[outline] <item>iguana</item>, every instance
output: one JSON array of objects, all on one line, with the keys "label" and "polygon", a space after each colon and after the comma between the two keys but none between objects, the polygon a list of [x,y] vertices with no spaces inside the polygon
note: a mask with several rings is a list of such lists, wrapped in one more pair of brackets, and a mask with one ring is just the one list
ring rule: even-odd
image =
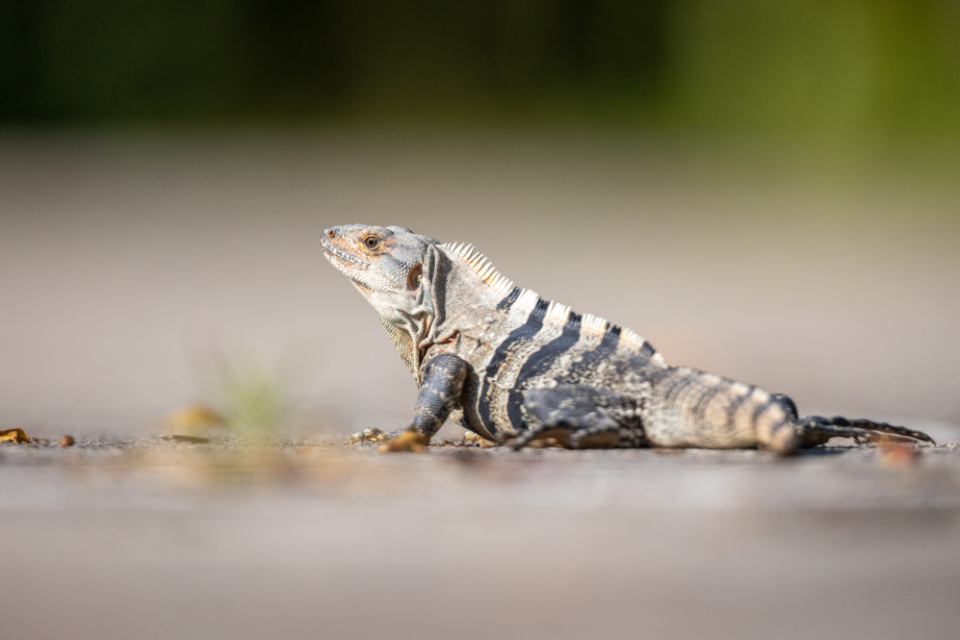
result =
[{"label": "iguana", "polygon": [[412,427],[429,440],[448,418],[487,440],[520,448],[535,440],[549,438],[569,448],[648,447],[691,448],[766,448],[784,456],[840,436],[871,442],[883,437],[908,438],[934,443],[925,433],[867,420],[799,416],[791,398],[689,367],[673,367],[641,336],[595,315],[574,313],[568,306],[542,299],[532,290],[521,288],[503,276],[472,245],[442,243],[404,228],[353,224],[325,229],[321,244],[326,258],[343,273],[372,305],[419,388]]}]

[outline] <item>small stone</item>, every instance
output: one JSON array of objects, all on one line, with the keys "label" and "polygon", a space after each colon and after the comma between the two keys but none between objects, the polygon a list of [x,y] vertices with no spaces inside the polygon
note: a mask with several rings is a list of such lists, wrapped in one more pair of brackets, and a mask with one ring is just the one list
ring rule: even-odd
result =
[{"label": "small stone", "polygon": [[59,442],[60,447],[67,447],[72,446],[76,443],[73,437],[69,435],[64,435]]}]

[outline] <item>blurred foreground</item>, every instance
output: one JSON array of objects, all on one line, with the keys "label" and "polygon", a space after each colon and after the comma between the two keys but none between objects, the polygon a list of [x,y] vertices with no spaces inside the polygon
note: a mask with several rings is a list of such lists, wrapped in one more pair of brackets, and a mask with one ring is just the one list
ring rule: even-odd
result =
[{"label": "blurred foreground", "polygon": [[369,448],[296,443],[247,449],[230,440],[200,446],[148,440],[84,442],[66,450],[54,445],[0,445],[0,536],[6,549],[0,581],[0,623],[5,638],[220,638],[232,640],[275,638],[634,638],[640,635],[667,638],[955,638],[960,619],[960,447],[922,447],[913,461],[882,456],[874,447],[830,447],[787,461],[757,452],[537,451],[434,447],[424,454],[383,454]]}]

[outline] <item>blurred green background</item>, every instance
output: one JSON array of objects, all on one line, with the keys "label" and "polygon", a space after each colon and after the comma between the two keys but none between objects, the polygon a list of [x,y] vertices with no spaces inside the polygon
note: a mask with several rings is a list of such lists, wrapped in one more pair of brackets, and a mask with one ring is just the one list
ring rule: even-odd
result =
[{"label": "blurred green background", "polygon": [[147,122],[204,123],[425,121],[467,123],[585,122],[644,128],[814,133],[942,135],[960,132],[960,2],[949,0],[477,0],[0,0],[0,122],[10,124]]}]

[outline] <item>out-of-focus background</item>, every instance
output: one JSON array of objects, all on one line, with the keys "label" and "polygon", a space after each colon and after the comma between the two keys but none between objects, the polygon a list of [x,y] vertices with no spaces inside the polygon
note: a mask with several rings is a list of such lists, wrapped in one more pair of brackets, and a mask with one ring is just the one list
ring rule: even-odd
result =
[{"label": "out-of-focus background", "polygon": [[73,451],[0,449],[0,540],[4,541],[0,627],[12,637],[451,637],[635,637],[639,629],[679,637],[957,637],[959,491],[955,449],[943,448],[893,471],[870,449],[813,455],[775,465],[756,453],[657,455],[650,452],[534,452],[512,455],[319,458],[319,480],[184,493],[151,475],[160,462],[125,442],[169,432],[163,415],[209,397],[209,376],[223,358],[246,363],[291,398],[283,437],[310,441],[373,426],[390,431],[407,425],[417,389],[366,302],[323,258],[317,241],[326,226],[352,222],[403,226],[444,241],[471,241],[518,285],[641,332],[673,363],[695,366],[792,395],[803,413],[861,415],[921,428],[946,444],[960,441],[960,6],[953,0],[764,1],[760,0],[407,0],[0,0],[0,429],[22,428],[34,437],[88,439]]},{"label": "out-of-focus background", "polygon": [[427,123],[440,119],[541,122],[553,119],[565,127],[588,121],[650,127],[671,124],[681,129],[728,127],[836,133],[958,131],[960,8],[946,0],[865,0],[853,3],[765,2],[758,0],[637,0],[490,1],[198,0],[189,3],[158,0],[3,0],[1,28],[3,47],[0,114],[7,122],[163,123],[284,120],[309,124],[342,120],[360,122],[406,118]]}]

